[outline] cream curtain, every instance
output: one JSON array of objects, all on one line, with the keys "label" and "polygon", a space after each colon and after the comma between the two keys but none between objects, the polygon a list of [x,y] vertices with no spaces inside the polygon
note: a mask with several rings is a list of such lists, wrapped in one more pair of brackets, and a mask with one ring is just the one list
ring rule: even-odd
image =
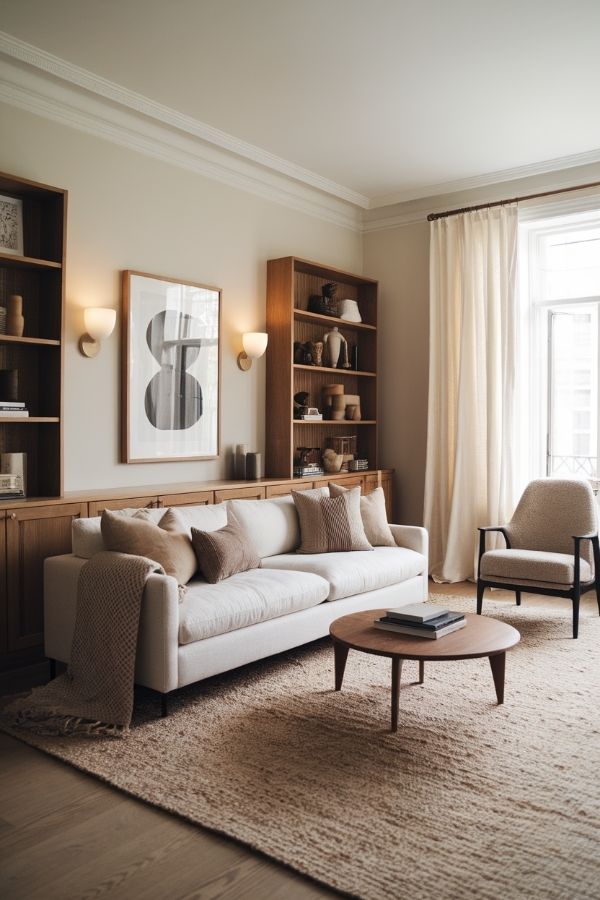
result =
[{"label": "cream curtain", "polygon": [[514,503],[515,411],[515,373],[517,351],[516,265],[517,261],[517,208],[514,204],[437,219],[431,223],[430,268],[430,362],[427,453],[424,516],[430,539],[430,571],[435,581],[456,582],[473,576],[478,525],[503,524],[512,513]]}]

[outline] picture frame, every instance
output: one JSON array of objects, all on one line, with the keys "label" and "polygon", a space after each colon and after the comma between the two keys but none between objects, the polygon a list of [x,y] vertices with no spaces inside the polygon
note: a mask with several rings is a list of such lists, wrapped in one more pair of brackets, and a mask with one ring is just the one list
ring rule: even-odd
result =
[{"label": "picture frame", "polygon": [[24,256],[23,227],[23,210],[22,199],[0,194],[0,253],[10,254]]},{"label": "picture frame", "polygon": [[220,335],[222,290],[213,286],[125,269],[122,276],[122,462],[127,463],[188,461],[217,458],[220,452]]}]

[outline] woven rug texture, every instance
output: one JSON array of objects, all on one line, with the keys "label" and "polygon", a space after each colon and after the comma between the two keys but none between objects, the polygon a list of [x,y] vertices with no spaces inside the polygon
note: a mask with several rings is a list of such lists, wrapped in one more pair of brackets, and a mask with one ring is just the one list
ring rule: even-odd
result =
[{"label": "woven rug texture", "polygon": [[[600,617],[593,593],[583,601],[579,640],[572,640],[569,604],[559,601],[516,608],[509,599],[486,599],[483,611],[515,626],[522,633],[521,643],[507,654],[505,705],[497,706],[488,659],[425,664],[425,683],[417,686],[417,663],[404,663],[398,734],[390,734],[390,660],[350,651],[342,693],[333,692],[333,654],[328,639],[187,688],[173,697],[169,718],[159,719],[156,698],[143,695],[128,738],[40,737],[10,729],[19,738],[139,798],[236,839],[342,892],[363,898],[402,898],[408,900],[459,898],[600,898]],[[474,610],[474,598],[437,595],[434,601],[451,609]]]}]

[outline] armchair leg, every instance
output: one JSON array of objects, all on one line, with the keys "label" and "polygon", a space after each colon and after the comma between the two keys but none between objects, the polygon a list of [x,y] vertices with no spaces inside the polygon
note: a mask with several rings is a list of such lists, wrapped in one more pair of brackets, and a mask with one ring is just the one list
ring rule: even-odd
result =
[{"label": "armchair leg", "polygon": [[579,619],[579,611],[580,599],[579,592],[575,591],[573,598],[573,638],[577,639],[578,635]]},{"label": "armchair leg", "polygon": [[514,593],[516,593],[516,605],[519,606],[521,605],[521,592],[522,591],[518,590]]},{"label": "armchair leg", "polygon": [[482,605],[484,592],[485,588],[483,584],[479,580],[477,583],[477,613],[479,616],[482,612]]},{"label": "armchair leg", "polygon": [[595,589],[599,613],[600,616],[600,580],[596,580]]},{"label": "armchair leg", "polygon": [[168,694],[162,692],[161,697],[161,717],[168,717]]}]

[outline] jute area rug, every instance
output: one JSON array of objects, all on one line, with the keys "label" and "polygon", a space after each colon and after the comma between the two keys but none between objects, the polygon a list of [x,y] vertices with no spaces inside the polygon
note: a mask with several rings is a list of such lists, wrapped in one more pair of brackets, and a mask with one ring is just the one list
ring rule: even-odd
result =
[{"label": "jute area rug", "polygon": [[[594,598],[583,603],[579,641],[571,640],[569,605],[558,600],[528,607],[527,596],[520,611],[508,600],[486,600],[485,611],[518,627],[523,641],[507,655],[506,705],[497,707],[488,660],[427,664],[424,686],[415,685],[416,663],[404,664],[399,733],[389,733],[390,661],[350,652],[342,693],[333,692],[333,653],[327,640],[194,686],[176,695],[169,718],[159,720],[155,698],[142,698],[131,734],[124,740],[108,738],[41,738],[19,734],[25,741],[139,798],[236,839],[340,891],[365,898],[598,898],[600,894],[600,620]],[[452,608],[473,611],[474,598],[438,595],[436,601]]]}]

